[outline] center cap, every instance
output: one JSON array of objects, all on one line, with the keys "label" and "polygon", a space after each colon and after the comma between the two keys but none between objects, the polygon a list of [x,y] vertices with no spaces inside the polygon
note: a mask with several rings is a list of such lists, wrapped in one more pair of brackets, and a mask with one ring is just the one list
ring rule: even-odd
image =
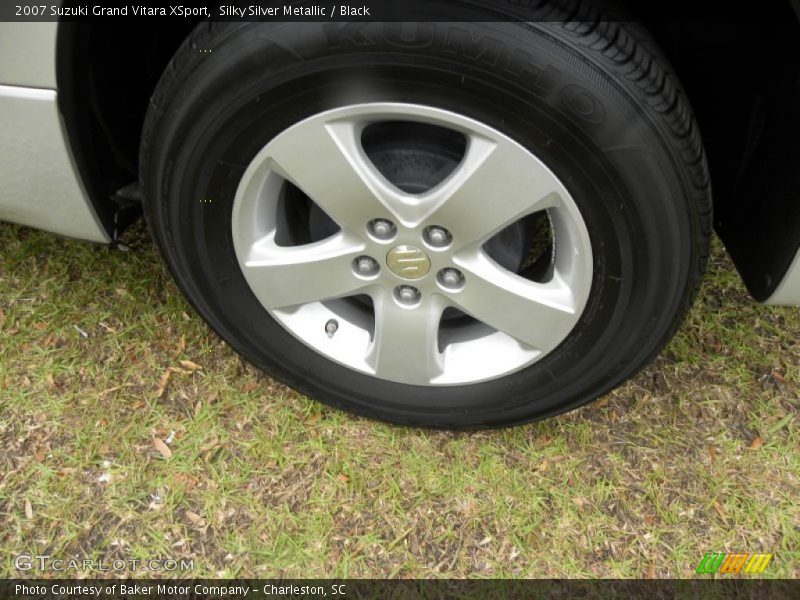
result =
[{"label": "center cap", "polygon": [[431,266],[430,259],[424,251],[416,247],[409,245],[400,245],[395,247],[388,252],[386,260],[389,268],[394,274],[401,278],[409,280],[415,280],[420,279],[426,275],[429,271]]}]

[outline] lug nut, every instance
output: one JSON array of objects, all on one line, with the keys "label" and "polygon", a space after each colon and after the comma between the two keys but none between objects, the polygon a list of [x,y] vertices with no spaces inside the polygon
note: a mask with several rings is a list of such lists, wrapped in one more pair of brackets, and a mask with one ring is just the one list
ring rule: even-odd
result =
[{"label": "lug nut", "polygon": [[398,286],[395,290],[395,297],[401,304],[408,305],[414,305],[418,303],[421,297],[421,292],[413,286],[404,285],[402,286]]},{"label": "lug nut", "polygon": [[452,240],[452,236],[449,231],[448,231],[442,227],[433,225],[435,226],[430,226],[425,229],[423,235],[426,242],[431,246],[437,248],[443,248],[449,245]]},{"label": "lug nut", "polygon": [[380,269],[378,262],[374,259],[368,256],[361,256],[354,259],[353,266],[355,272],[359,275],[366,277],[370,277],[376,275]]},{"label": "lug nut", "polygon": [[376,238],[380,240],[390,240],[395,236],[397,229],[394,223],[386,219],[375,219],[369,222],[368,227],[371,234]]},{"label": "lug nut", "polygon": [[339,326],[338,321],[334,319],[329,319],[325,325],[325,331],[328,338],[333,338],[338,330]]},{"label": "lug nut", "polygon": [[461,288],[464,283],[464,276],[458,269],[452,268],[446,268],[439,271],[437,278],[441,285],[445,288],[455,290]]}]

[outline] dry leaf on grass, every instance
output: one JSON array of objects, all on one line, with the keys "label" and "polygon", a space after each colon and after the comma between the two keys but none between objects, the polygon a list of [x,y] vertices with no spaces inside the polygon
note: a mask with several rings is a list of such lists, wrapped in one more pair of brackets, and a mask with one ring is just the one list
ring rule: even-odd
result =
[{"label": "dry leaf on grass", "polygon": [[760,437],[756,437],[751,441],[749,445],[749,449],[755,450],[760,449],[763,445],[763,439]]},{"label": "dry leaf on grass", "polygon": [[33,511],[32,506],[30,501],[26,497],[24,504],[24,509],[25,515],[28,520],[33,519]]},{"label": "dry leaf on grass", "polygon": [[99,322],[98,324],[109,333],[113,334],[117,334],[117,330],[109,325],[103,322]]},{"label": "dry leaf on grass", "polygon": [[786,377],[783,377],[781,373],[776,370],[771,371],[771,375],[773,378],[781,383],[786,384],[787,382],[785,378]]},{"label": "dry leaf on grass", "polygon": [[202,370],[203,368],[202,366],[190,360],[180,360],[179,363],[186,369],[193,371]]},{"label": "dry leaf on grass", "polygon": [[184,375],[188,375],[192,373],[192,372],[193,371],[177,367],[172,366],[168,367],[168,371],[175,373]]},{"label": "dry leaf on grass", "polygon": [[48,448],[45,446],[40,446],[37,450],[34,456],[34,461],[41,463],[45,460],[47,454]]},{"label": "dry leaf on grass", "polygon": [[185,336],[181,334],[178,344],[173,353],[172,357],[175,359],[182,354],[186,346]]},{"label": "dry leaf on grass", "polygon": [[169,369],[165,370],[160,379],[158,385],[157,394],[158,398],[164,397],[163,396],[169,383],[170,378],[172,373]]},{"label": "dry leaf on grass", "polygon": [[716,511],[723,520],[727,520],[727,516],[724,507],[719,503],[720,502],[716,500],[712,503]]},{"label": "dry leaf on grass", "polygon": [[169,459],[172,455],[172,451],[165,442],[158,438],[153,438],[153,445],[163,457]]},{"label": "dry leaf on grass", "polygon": [[191,511],[186,510],[185,514],[187,518],[188,518],[190,522],[198,527],[204,527],[206,524],[206,520],[200,515]]}]

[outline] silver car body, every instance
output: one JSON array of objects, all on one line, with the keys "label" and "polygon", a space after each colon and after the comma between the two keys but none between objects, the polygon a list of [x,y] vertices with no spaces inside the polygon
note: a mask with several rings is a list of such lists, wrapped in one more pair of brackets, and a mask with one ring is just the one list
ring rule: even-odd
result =
[{"label": "silver car body", "polygon": [[0,130],[4,131],[0,139],[0,220],[23,224],[76,238],[99,242],[109,242],[110,238],[97,216],[78,175],[70,151],[57,101],[56,70],[56,44],[57,22],[45,23],[0,23]]}]

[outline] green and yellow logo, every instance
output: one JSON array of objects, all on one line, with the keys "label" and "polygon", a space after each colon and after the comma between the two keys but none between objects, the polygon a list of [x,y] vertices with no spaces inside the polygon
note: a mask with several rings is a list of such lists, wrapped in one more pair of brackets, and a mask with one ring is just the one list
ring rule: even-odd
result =
[{"label": "green and yellow logo", "polygon": [[749,573],[758,574],[763,573],[773,557],[773,554],[759,553],[707,553],[701,561],[696,570],[697,574],[710,574],[719,573],[728,574]]}]

